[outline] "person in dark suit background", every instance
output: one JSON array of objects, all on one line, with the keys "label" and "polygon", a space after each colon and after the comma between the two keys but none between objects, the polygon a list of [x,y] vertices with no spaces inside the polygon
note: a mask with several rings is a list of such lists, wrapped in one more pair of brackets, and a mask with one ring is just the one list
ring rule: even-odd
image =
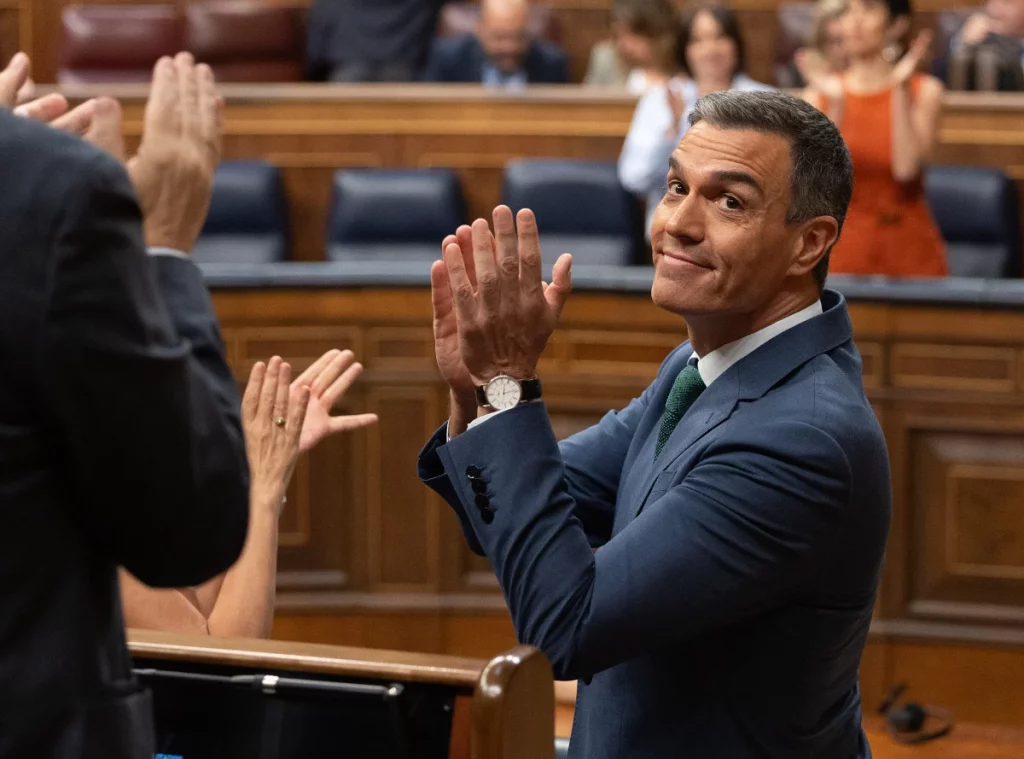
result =
[{"label": "person in dark suit background", "polygon": [[[241,553],[247,530],[248,472],[240,422],[238,388],[225,360],[217,323],[201,274],[186,256],[203,225],[220,148],[220,103],[210,69],[183,55],[157,63],[139,153],[124,167],[120,107],[108,98],[86,104],[86,118],[74,127],[96,145],[9,112],[28,67],[23,55],[0,76],[0,227],[0,352],[5,370],[0,380],[0,627],[0,757],[152,759],[152,704],[132,676],[118,595],[117,566],[121,564],[142,581],[155,586],[198,585],[231,565]],[[24,115],[43,113],[37,102]]]},{"label": "person in dark suit background", "polygon": [[670,158],[666,193],[653,219],[654,303],[685,319],[689,339],[669,354],[652,385],[622,411],[608,413],[598,424],[558,444],[542,399],[537,364],[571,288],[568,255],[556,261],[551,284],[542,283],[537,224],[531,211],[494,210],[493,233],[482,218],[448,237],[431,272],[437,364],[451,391],[451,416],[423,449],[418,475],[455,509],[471,549],[490,558],[521,642],[541,648],[559,680],[581,680],[569,755],[578,758],[687,757],[706,759],[863,759],[871,755],[861,725],[858,666],[869,628],[890,519],[891,485],[886,444],[862,385],[862,368],[844,298],[825,286],[830,250],[839,237],[852,191],[854,169],[837,127],[813,107],[781,92],[711,93],[696,102],[687,132]]},{"label": "person in dark suit background", "polygon": [[948,50],[936,62],[935,67],[939,75],[953,90],[1024,91],[1024,0],[988,0],[984,9],[971,15],[956,34],[950,38]]},{"label": "person in dark suit background", "polygon": [[531,39],[528,28],[529,4],[524,0],[482,0],[479,24],[477,34],[438,38],[433,43],[423,79],[430,82],[479,83],[492,87],[513,88],[533,84],[559,84],[568,82],[568,66],[566,54],[557,46],[547,42]]},{"label": "person in dark suit background", "polygon": [[309,12],[307,42],[307,78],[313,81],[354,82],[401,82],[419,79],[444,0],[315,0]]}]

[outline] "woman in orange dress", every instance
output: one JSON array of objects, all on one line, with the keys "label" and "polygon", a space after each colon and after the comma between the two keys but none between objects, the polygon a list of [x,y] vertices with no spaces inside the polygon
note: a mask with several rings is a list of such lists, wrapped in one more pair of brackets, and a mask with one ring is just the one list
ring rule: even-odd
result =
[{"label": "woman in orange dress", "polygon": [[805,98],[832,118],[839,127],[851,153],[854,170],[854,190],[842,233],[831,254],[830,272],[838,273],[903,277],[922,276],[944,276],[948,273],[942,237],[931,215],[923,189],[922,176],[936,141],[943,86],[935,77],[914,73],[930,43],[930,33],[922,32],[905,55],[898,59],[897,43],[909,30],[910,0],[849,0],[843,19],[843,39],[851,65],[842,75],[831,74],[814,56],[802,52],[796,61],[808,85]]}]

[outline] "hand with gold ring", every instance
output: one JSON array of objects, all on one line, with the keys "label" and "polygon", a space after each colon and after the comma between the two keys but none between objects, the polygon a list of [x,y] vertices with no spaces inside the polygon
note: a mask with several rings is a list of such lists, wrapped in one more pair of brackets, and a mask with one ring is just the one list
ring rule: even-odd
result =
[{"label": "hand with gold ring", "polygon": [[274,509],[275,516],[282,509],[285,494],[299,454],[299,444],[310,396],[310,388],[304,385],[292,393],[290,388],[291,366],[275,355],[267,364],[259,361],[252,369],[242,402],[242,421],[251,475],[251,502],[253,508]]}]

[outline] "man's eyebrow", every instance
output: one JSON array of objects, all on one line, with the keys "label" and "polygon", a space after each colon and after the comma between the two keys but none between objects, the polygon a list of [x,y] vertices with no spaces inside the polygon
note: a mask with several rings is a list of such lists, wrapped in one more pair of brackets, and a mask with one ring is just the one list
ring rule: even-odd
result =
[{"label": "man's eyebrow", "polygon": [[[737,170],[721,170],[712,172],[711,179],[720,184],[743,184],[748,186],[760,195],[764,196],[764,190],[759,182],[749,173]],[[671,154],[668,160],[670,171],[678,173],[682,173],[682,164]]]},{"label": "man's eyebrow", "polygon": [[748,186],[762,196],[764,195],[764,191],[760,183],[751,175],[743,171],[731,170],[724,170],[712,172],[712,178],[720,184],[743,184]]}]

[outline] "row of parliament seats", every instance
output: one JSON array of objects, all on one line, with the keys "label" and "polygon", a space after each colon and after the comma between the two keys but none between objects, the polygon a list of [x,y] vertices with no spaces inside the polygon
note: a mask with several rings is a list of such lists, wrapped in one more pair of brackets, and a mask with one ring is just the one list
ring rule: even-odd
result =
[{"label": "row of parliament seats", "polygon": [[[249,83],[296,82],[305,79],[306,8],[271,5],[258,2],[224,2],[220,0],[193,0],[183,3],[143,4],[75,4],[63,9],[61,63],[56,79],[61,83],[148,82],[156,59],[185,49],[212,66],[220,82]],[[443,8],[437,34],[442,35],[471,33],[475,29],[480,6],[467,2],[453,2]],[[549,7],[539,4],[531,6],[530,31],[537,37],[560,43],[563,29]]]},{"label": "row of parliament seats", "polygon": [[[58,79],[61,83],[146,81],[156,58],[185,48],[214,66],[222,82],[286,82],[303,80],[306,37],[306,9],[258,2],[224,2],[220,0],[190,0],[184,3],[140,4],[78,4],[69,6],[63,11],[61,61]],[[814,27],[814,4],[810,2],[781,3],[777,9],[778,30],[774,44],[774,64],[771,72],[774,83],[782,87],[798,86],[793,60],[794,51],[806,44]],[[438,35],[471,33],[475,28],[480,6],[471,2],[451,2],[444,7],[438,27]],[[565,31],[558,15],[542,2],[531,5],[530,29],[534,36],[559,44],[564,41]],[[937,38],[932,51],[944,50],[950,38],[973,9],[969,7],[940,11],[935,20]]]},{"label": "row of parliament seats", "polygon": [[[330,261],[386,260],[428,263],[438,258],[440,241],[468,219],[458,174],[446,168],[426,169],[342,169],[335,173],[325,256]],[[572,252],[578,265],[627,266],[647,263],[642,237],[642,216],[636,200],[620,187],[614,162],[561,159],[525,159],[510,162],[505,169],[502,200],[514,210],[529,208],[535,212],[541,230],[546,272],[560,253]],[[925,191],[946,242],[950,269],[953,276],[996,278],[1020,277],[1020,215],[1015,183],[999,168],[935,166],[926,174]],[[216,175],[209,217],[194,255],[203,263],[267,263],[288,260],[289,227],[287,201],[279,170],[263,161],[225,162]]]}]

